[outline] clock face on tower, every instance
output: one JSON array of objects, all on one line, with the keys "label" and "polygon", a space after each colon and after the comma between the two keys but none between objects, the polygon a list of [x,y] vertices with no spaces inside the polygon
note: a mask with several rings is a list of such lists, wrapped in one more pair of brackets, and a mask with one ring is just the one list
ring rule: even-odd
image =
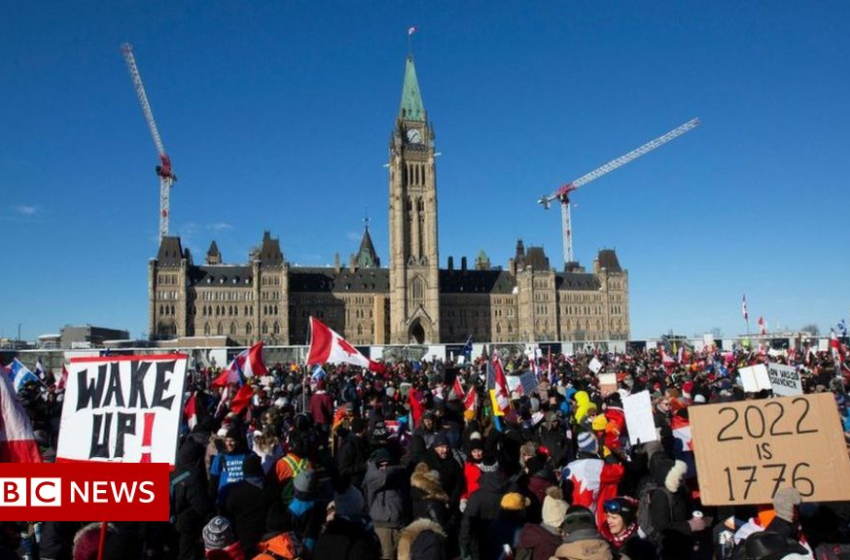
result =
[{"label": "clock face on tower", "polygon": [[412,128],[407,130],[406,134],[407,138],[410,143],[416,144],[420,144],[422,139],[420,130],[416,128]]}]

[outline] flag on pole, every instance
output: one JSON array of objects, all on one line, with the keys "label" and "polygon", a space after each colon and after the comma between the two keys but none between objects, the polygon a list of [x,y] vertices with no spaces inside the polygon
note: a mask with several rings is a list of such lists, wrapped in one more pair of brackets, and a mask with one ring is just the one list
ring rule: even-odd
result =
[{"label": "flag on pole", "polygon": [[56,388],[57,391],[64,391],[67,383],[68,373],[66,366],[63,364],[61,375],[59,380],[57,381]]},{"label": "flag on pole", "polygon": [[767,334],[767,330],[766,323],[763,317],[764,316],[760,316],[758,320],[758,324],[760,328],[760,334],[763,335]]},{"label": "flag on pole", "polygon": [[463,399],[465,394],[462,387],[460,380],[460,376],[459,371],[455,376],[452,389],[456,396],[458,400]]},{"label": "flag on pole", "polygon": [[847,337],[847,326],[844,319],[841,319],[837,326],[837,327],[840,333],[841,332],[842,337]]},{"label": "flag on pole", "polygon": [[186,402],[183,409],[183,417],[191,431],[197,424],[198,419],[196,405],[196,393],[193,393]]},{"label": "flag on pole", "polygon": [[261,341],[237,355],[219,377],[212,382],[212,387],[221,386],[225,386],[231,383],[234,383],[241,386],[245,380],[257,376],[262,376],[267,374],[268,370],[263,361],[262,354],[263,342]]},{"label": "flag on pole", "polygon": [[245,383],[234,396],[230,403],[230,408],[234,413],[239,414],[249,405],[254,394],[253,387]]},{"label": "flag on pole", "polygon": [[746,297],[747,296],[743,295],[742,304],[742,315],[746,322],[749,318],[747,306]]},{"label": "flag on pole", "polygon": [[310,329],[311,333],[307,365],[330,363],[337,364],[346,363],[362,367],[378,373],[384,373],[385,369],[383,365],[368,358],[362,354],[340,335],[314,317],[310,317]]},{"label": "flag on pole", "polygon": [[843,360],[845,354],[843,346],[837,337],[834,330],[831,330],[830,334],[830,338],[829,345],[832,351],[834,357],[839,357]]},{"label": "flag on pole", "polygon": [[41,356],[37,360],[35,373],[42,382],[46,381],[47,375],[46,371],[43,366]]},{"label": "flag on pole", "polygon": [[412,36],[414,33],[418,31],[418,28],[415,26],[411,26],[408,30],[408,37]]},{"label": "flag on pole", "polygon": [[0,366],[0,420],[0,463],[41,463],[42,459],[37,444],[34,439],[32,424],[23,406],[16,396],[13,384],[9,374]]},{"label": "flag on pole", "polygon": [[16,358],[15,358],[8,367],[9,377],[15,392],[17,393],[28,383],[40,383],[39,378]]},{"label": "flag on pole", "polygon": [[462,353],[465,359],[465,362],[468,363],[472,361],[472,350],[473,340],[471,334],[463,348]]},{"label": "flag on pole", "polygon": [[476,409],[477,398],[476,397],[475,387],[471,386],[464,399],[464,406],[465,410],[471,410],[474,412]]},{"label": "flag on pole", "polygon": [[494,353],[492,361],[492,367],[494,374],[494,386],[490,389],[491,399],[493,403],[493,413],[497,416],[504,416],[510,407],[510,398],[505,375],[498,354]]}]

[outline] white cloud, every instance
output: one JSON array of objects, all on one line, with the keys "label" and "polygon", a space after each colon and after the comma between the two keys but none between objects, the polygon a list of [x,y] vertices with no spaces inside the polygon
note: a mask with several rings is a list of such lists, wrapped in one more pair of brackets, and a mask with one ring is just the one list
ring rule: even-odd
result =
[{"label": "white cloud", "polygon": [[231,224],[222,222],[217,222],[219,223],[214,223],[206,225],[206,229],[218,232],[222,231],[226,231],[234,229],[234,228]]},{"label": "white cloud", "polygon": [[11,208],[19,214],[25,216],[31,216],[37,213],[37,207],[30,205],[19,205]]}]

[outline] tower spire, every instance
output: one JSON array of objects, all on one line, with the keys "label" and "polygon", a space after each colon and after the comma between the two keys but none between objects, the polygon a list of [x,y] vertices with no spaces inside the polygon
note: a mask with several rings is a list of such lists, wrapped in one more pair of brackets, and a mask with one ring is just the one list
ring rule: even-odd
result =
[{"label": "tower spire", "polygon": [[409,54],[407,55],[405,73],[399,114],[399,118],[403,120],[425,122],[425,111],[418,83],[413,56]]}]

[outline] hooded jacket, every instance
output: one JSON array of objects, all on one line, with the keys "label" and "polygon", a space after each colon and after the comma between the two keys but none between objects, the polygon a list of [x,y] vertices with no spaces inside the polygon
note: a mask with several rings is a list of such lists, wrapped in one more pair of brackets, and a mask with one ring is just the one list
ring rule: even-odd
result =
[{"label": "hooded jacket", "polygon": [[505,492],[507,484],[501,474],[497,472],[482,474],[478,491],[470,497],[463,515],[460,530],[460,546],[462,551],[468,550],[474,559],[488,560],[497,556],[494,543],[490,536],[490,529],[501,516],[501,500]]},{"label": "hooded jacket", "polygon": [[574,417],[576,424],[580,424],[590,410],[596,410],[597,408],[596,404],[591,401],[587,392],[583,391],[578,391],[575,393],[576,409],[574,413]]},{"label": "hooded jacket", "polygon": [[404,468],[399,466],[388,466],[380,469],[374,461],[370,460],[367,465],[367,470],[363,481],[364,497],[369,514],[375,526],[381,527],[400,528],[404,526],[405,519],[404,504],[404,497],[407,493],[407,476]]},{"label": "hooded jacket", "polygon": [[692,548],[692,534],[688,521],[690,513],[687,501],[679,489],[687,468],[684,462],[680,461],[675,462],[662,453],[655,453],[650,462],[650,472],[655,483],[664,487],[665,491],[658,489],[651,493],[649,509],[652,526],[661,536],[660,546],[662,559],[672,559],[688,557]]},{"label": "hooded jacket", "polygon": [[437,481],[428,476],[429,470],[425,464],[418,466],[411,478],[411,489],[412,515],[413,519],[428,519],[440,525],[443,529],[447,529],[450,513],[448,502],[448,496]]},{"label": "hooded jacket", "polygon": [[397,560],[443,560],[447,559],[446,546],[446,533],[440,525],[428,519],[417,519],[403,530],[400,534],[397,553]]}]

